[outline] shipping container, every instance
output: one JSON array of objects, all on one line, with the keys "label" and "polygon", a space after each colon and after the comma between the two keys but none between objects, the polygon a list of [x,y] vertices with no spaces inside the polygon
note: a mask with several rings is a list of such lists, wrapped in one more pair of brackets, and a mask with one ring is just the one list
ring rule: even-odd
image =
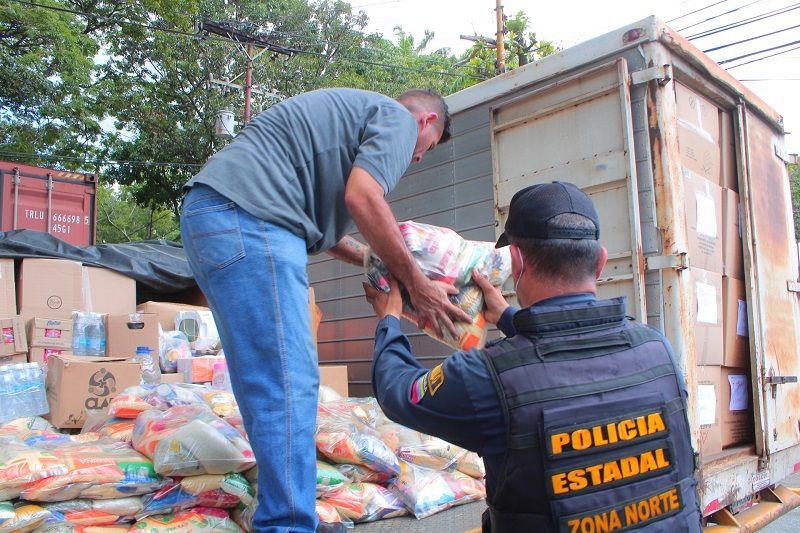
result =
[{"label": "shipping container", "polygon": [[[601,240],[610,256],[599,282],[599,297],[627,296],[629,314],[662,330],[670,340],[687,380],[692,437],[701,463],[698,475],[703,514],[720,531],[753,531],[800,503],[797,492],[777,484],[800,467],[800,290],[797,245],[794,229],[782,116],[686,40],[653,16],[449,96],[453,138],[411,167],[389,199],[398,220],[414,220],[453,228],[467,238],[491,241],[500,233],[512,193],[527,185],[560,179],[574,182],[592,197],[601,216]],[[370,373],[375,319],[363,296],[361,270],[319,255],[312,259],[308,272],[324,317],[319,329],[319,362],[349,365],[351,392],[371,396]],[[414,350],[427,365],[437,364],[450,350],[404,323]]]},{"label": "shipping container", "polygon": [[0,162],[0,183],[2,183],[2,195],[0,199],[0,230],[7,231],[18,229],[29,229],[46,232],[64,241],[77,246],[90,246],[95,244],[96,210],[96,192],[97,180],[95,174],[84,174],[21,164],[12,162]]}]

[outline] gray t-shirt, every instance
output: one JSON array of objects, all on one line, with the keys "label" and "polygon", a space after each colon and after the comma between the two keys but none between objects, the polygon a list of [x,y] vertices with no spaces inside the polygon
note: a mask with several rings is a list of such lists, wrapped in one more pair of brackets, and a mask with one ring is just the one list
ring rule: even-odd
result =
[{"label": "gray t-shirt", "polygon": [[310,254],[323,251],[335,245],[353,225],[344,201],[345,184],[354,165],[369,172],[383,188],[385,194],[393,189],[410,164],[417,138],[417,124],[412,114],[395,100],[377,93],[352,89],[323,89],[296,96],[272,107],[254,118],[237,136],[234,141],[209,159],[205,166],[185,185],[205,184],[233,201],[250,214],[291,231],[305,240]]}]

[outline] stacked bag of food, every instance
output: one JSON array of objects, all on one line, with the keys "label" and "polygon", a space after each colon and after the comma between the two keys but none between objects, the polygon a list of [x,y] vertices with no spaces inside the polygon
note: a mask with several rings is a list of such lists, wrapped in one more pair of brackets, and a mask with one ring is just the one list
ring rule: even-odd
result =
[{"label": "stacked bag of food", "polygon": [[[136,386],[123,390],[104,413],[93,413],[81,435],[61,434],[40,417],[23,418],[0,425],[0,533],[22,532],[51,533],[110,533],[118,531],[177,532],[249,532],[257,505],[256,491],[257,467],[231,392],[184,384],[163,384],[159,386]],[[324,522],[341,522],[348,525],[409,514],[421,518],[447,508],[484,497],[483,468],[477,456],[455,446],[388,421],[374,399],[342,398],[326,387],[322,387],[316,435],[317,453],[317,513]]]}]

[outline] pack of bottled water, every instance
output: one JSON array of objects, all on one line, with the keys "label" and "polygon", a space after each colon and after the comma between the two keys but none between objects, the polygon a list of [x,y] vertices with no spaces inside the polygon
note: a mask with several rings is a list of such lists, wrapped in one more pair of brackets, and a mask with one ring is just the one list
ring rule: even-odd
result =
[{"label": "pack of bottled water", "polygon": [[22,417],[41,415],[48,413],[49,409],[46,394],[44,376],[41,369],[37,363],[20,363],[9,365],[0,366],[0,423]]}]

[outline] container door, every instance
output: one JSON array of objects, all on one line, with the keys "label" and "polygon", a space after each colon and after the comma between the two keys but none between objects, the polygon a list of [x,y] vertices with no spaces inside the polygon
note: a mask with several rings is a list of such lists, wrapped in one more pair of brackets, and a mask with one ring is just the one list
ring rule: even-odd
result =
[{"label": "container door", "polygon": [[754,351],[753,366],[754,386],[761,396],[761,404],[756,415],[762,417],[767,452],[771,454],[800,443],[800,385],[797,381],[800,371],[800,294],[798,290],[798,257],[793,222],[791,195],[786,164],[779,155],[783,152],[783,137],[753,113],[740,108],[739,116],[740,132],[739,142],[746,147],[745,169],[739,177],[743,211],[743,242],[748,290],[752,296],[748,312],[751,346]]},{"label": "container door", "polygon": [[[35,175],[25,172],[26,166],[20,166],[21,170],[17,180],[12,172],[3,172],[3,195],[2,228],[5,232],[14,229],[30,229],[48,233],[70,244],[78,246],[89,246],[94,244],[95,190],[95,183],[91,181],[84,182],[83,176],[72,173],[62,173],[68,177],[61,178],[58,170],[44,175]],[[80,179],[71,179],[76,175]]]},{"label": "container door", "polygon": [[491,119],[493,164],[497,216],[501,223],[496,232],[501,233],[511,198],[515,192],[529,185],[559,180],[573,182],[591,197],[599,213],[601,242],[608,250],[608,262],[599,280],[598,297],[627,296],[629,314],[644,322],[647,320],[636,173],[627,63],[621,58],[541,87],[535,87],[531,92],[493,107]]}]

